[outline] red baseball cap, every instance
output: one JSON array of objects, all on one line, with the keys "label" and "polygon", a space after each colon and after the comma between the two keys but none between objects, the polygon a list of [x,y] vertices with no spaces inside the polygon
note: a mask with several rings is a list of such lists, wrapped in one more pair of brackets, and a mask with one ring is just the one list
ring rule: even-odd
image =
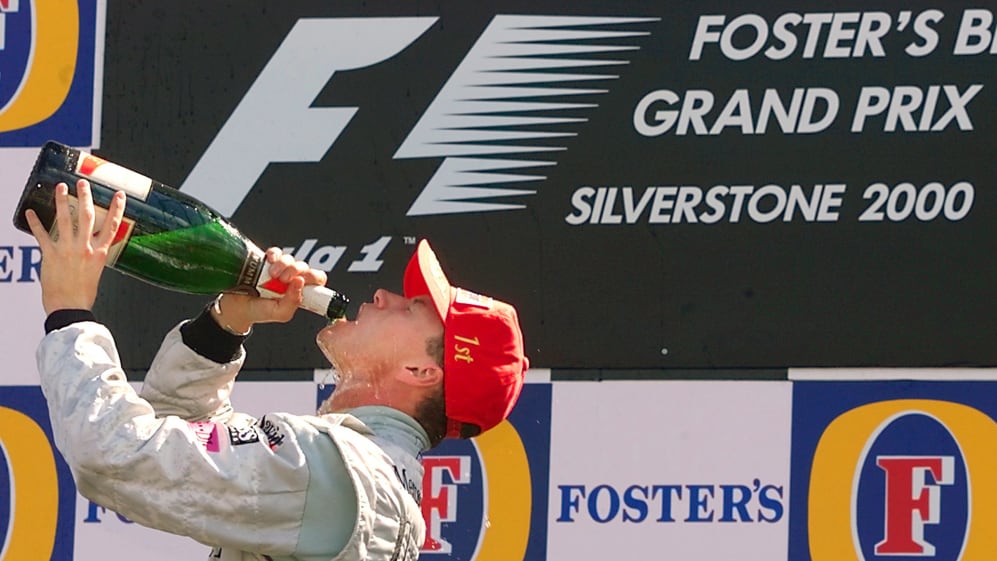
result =
[{"label": "red baseball cap", "polygon": [[474,424],[483,432],[499,424],[508,417],[521,392],[529,362],[524,353],[523,338],[515,307],[507,303],[452,286],[443,271],[436,256],[426,240],[421,240],[404,273],[403,287],[406,298],[429,295],[444,325],[444,390],[445,408],[448,421],[446,437],[461,437],[463,424]]}]

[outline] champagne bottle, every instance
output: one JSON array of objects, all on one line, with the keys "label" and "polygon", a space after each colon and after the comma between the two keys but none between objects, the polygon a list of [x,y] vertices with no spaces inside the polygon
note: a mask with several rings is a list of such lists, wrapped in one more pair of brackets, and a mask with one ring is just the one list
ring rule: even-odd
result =
[{"label": "champagne bottle", "polygon": [[[52,232],[55,228],[54,188],[59,182],[69,185],[71,211],[75,212],[76,181],[81,178],[89,180],[99,227],[115,192],[124,191],[127,196],[124,217],[110,248],[107,266],[148,283],[171,290],[194,294],[238,293],[277,298],[286,291],[287,285],[267,275],[264,251],[237,230],[232,223],[197,199],[133,171],[90,154],[52,141],[42,147],[21,197],[14,218],[15,228],[31,233],[24,214],[27,209],[34,210],[45,228]],[[343,295],[326,287],[305,286],[303,308],[333,320],[344,316],[348,299]]]}]

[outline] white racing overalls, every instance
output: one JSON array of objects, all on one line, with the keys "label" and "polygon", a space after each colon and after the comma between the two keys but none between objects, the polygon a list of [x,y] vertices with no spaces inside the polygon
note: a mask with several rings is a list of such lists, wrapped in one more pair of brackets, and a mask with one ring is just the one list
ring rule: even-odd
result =
[{"label": "white racing overalls", "polygon": [[[81,320],[46,335],[36,350],[42,389],[48,401],[55,443],[67,462],[82,496],[143,525],[192,538],[213,548],[208,559],[232,560],[291,559],[313,561],[416,560],[426,531],[417,498],[421,491],[423,470],[418,456],[428,445],[425,433],[412,418],[386,407],[363,407],[347,413],[307,417],[274,412],[257,419],[233,411],[229,396],[245,356],[244,349],[229,363],[219,364],[196,353],[183,342],[178,326],[166,336],[139,396],[126,380],[111,333],[100,323]],[[342,536],[335,545],[328,543],[331,534]]]}]

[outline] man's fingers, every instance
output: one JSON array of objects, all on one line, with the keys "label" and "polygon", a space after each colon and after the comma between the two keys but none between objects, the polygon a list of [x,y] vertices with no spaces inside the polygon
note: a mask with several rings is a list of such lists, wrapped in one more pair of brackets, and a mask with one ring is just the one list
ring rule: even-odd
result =
[{"label": "man's fingers", "polygon": [[323,271],[315,269],[310,269],[302,275],[306,284],[312,284],[321,286],[325,286],[327,282],[327,274]]},{"label": "man's fingers", "polygon": [[266,260],[271,263],[280,258],[283,254],[282,248],[271,247],[266,250]]},{"label": "man's fingers", "polygon": [[271,248],[267,250],[267,259],[270,264],[269,273],[271,277],[276,278],[285,283],[296,277],[302,277],[305,284],[325,285],[327,281],[327,274],[323,271],[312,268],[306,263],[296,259],[290,254],[283,254],[279,248]]},{"label": "man's fingers", "polygon": [[43,254],[46,253],[51,245],[51,239],[34,210],[28,209],[25,214],[26,219],[30,230],[32,234],[36,239]]},{"label": "man's fingers", "polygon": [[307,272],[310,268],[305,263],[291,259],[286,265],[286,267],[280,272],[280,280],[284,282],[289,282],[294,278],[299,277]]},{"label": "man's fingers", "polygon": [[272,253],[268,250],[266,258],[269,264],[268,267],[268,274],[273,278],[281,280],[281,276],[287,267],[293,260],[290,256]]},{"label": "man's fingers", "polygon": [[76,182],[77,209],[76,218],[79,238],[83,240],[90,240],[93,234],[95,217],[95,213],[90,185],[88,181],[81,179]]},{"label": "man's fingers", "polygon": [[289,254],[280,254],[278,249],[278,253],[275,254],[268,251],[269,270],[268,271],[271,277],[286,283],[290,282],[294,277],[303,277],[306,284],[319,284],[324,285],[326,281],[326,274],[321,271],[310,268],[305,262],[299,261]]},{"label": "man's fingers", "polygon": [[278,311],[277,318],[280,321],[288,321],[293,317],[302,301],[303,296],[302,292],[304,284],[304,280],[300,277],[295,277],[288,282],[288,286],[286,292],[281,298],[277,300],[277,307]]},{"label": "man's fingers", "polygon": [[114,240],[122,221],[126,202],[126,196],[124,192],[118,191],[113,195],[98,236],[96,241],[97,247],[104,248],[108,248]]},{"label": "man's fingers", "polygon": [[57,241],[61,238],[71,239],[74,231],[74,222],[68,199],[68,186],[64,183],[58,183],[55,188],[55,198],[56,214],[55,221],[56,225],[54,239]]}]

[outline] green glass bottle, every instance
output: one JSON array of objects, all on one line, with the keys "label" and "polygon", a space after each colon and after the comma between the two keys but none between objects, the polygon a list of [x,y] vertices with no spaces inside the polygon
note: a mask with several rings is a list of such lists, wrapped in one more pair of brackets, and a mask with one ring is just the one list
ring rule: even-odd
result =
[{"label": "green glass bottle", "polygon": [[[42,147],[19,202],[14,218],[14,227],[30,233],[24,213],[29,208],[35,211],[46,228],[53,231],[55,219],[54,188],[59,182],[69,185],[71,208],[75,210],[75,186],[78,179],[89,180],[99,225],[114,193],[119,190],[127,194],[124,218],[111,247],[107,266],[159,287],[192,294],[243,293],[277,298],[286,290],[286,285],[268,276],[263,250],[238,231],[228,220],[198,200],[159,182],[90,154],[52,141]],[[302,308],[335,320],[344,316],[348,299],[343,295],[326,287],[306,286]]]}]

